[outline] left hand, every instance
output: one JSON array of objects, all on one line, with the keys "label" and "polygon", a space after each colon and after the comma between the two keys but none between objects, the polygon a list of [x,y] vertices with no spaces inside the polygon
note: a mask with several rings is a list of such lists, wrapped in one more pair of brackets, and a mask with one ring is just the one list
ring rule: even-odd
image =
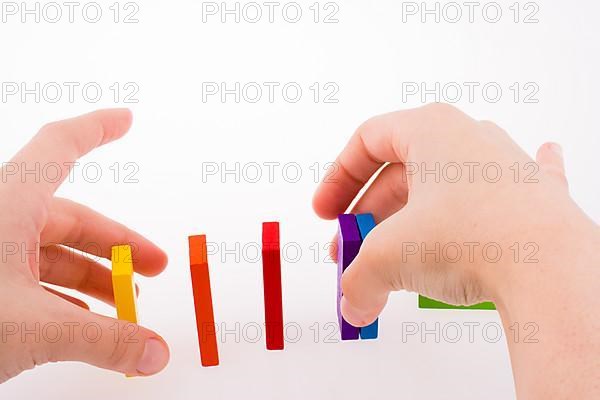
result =
[{"label": "left hand", "polygon": [[[0,383],[38,365],[59,361],[81,361],[99,367],[139,376],[155,374],[165,367],[169,359],[168,345],[158,334],[136,325],[92,313],[84,302],[43,286],[44,282],[72,289],[112,304],[113,294],[110,269],[72,250],[90,251],[95,256],[110,259],[112,244],[133,244],[136,251],[133,257],[135,271],[148,276],[158,275],[165,267],[168,259],[163,251],[142,236],[80,204],[54,197],[54,192],[69,174],[70,168],[77,159],[97,147],[122,137],[131,126],[132,116],[129,110],[115,109],[98,111],[75,118],[46,125],[10,162],[3,165],[0,187],[0,239],[3,257],[0,272]],[[40,177],[39,170],[59,172],[55,176]]]}]

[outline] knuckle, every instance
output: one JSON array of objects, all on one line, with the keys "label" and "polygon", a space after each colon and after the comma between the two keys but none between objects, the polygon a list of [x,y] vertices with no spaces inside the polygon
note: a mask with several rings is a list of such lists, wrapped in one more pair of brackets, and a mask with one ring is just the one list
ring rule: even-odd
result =
[{"label": "knuckle", "polygon": [[489,130],[493,130],[500,129],[493,121],[489,120],[483,120],[479,121],[479,123],[482,127],[487,129]]},{"label": "knuckle", "polygon": [[560,181],[560,182],[566,186],[568,186],[568,180],[565,174],[563,169],[557,166],[549,166],[544,168],[544,172],[549,176]]},{"label": "knuckle", "polygon": [[50,361],[50,356],[47,348],[40,348],[40,346],[35,347],[37,348],[31,350],[28,356],[22,361],[20,369],[24,371],[26,370],[30,370],[36,367],[36,366],[40,366],[46,364]]},{"label": "knuckle", "polygon": [[363,140],[363,137],[368,134],[373,126],[377,126],[386,116],[387,115],[380,115],[374,116],[366,120],[360,124],[357,128],[354,133],[354,138],[359,140]]},{"label": "knuckle", "polygon": [[53,121],[55,122],[50,122],[43,125],[38,134],[44,141],[47,146],[53,146],[57,148],[65,145],[61,133],[65,131],[66,127],[64,121]]},{"label": "knuckle", "polygon": [[459,109],[451,104],[441,103],[431,103],[422,107],[422,116],[424,128],[430,139],[445,140],[450,137],[463,136],[473,131],[473,120]]},{"label": "knuckle", "polygon": [[56,131],[60,130],[60,122],[54,121],[55,122],[51,122],[44,124],[40,130],[40,133],[45,134],[51,134]]},{"label": "knuckle", "polygon": [[22,372],[12,369],[14,370],[0,370],[0,384],[2,384],[15,377],[21,373]]},{"label": "knuckle", "polygon": [[64,123],[60,121],[56,121],[45,124],[40,130],[38,134],[43,141],[46,146],[51,148],[58,149],[66,144],[62,140],[60,133],[64,130]]},{"label": "knuckle", "polygon": [[430,103],[422,107],[424,110],[433,114],[446,117],[451,116],[457,116],[463,114],[458,108],[450,104],[446,103]]},{"label": "knuckle", "polygon": [[102,142],[103,134],[103,128],[100,122],[92,122],[82,126],[78,126],[68,119],[61,121],[56,121],[45,124],[40,130],[39,133],[44,139],[48,146],[51,146],[57,149],[66,147],[75,154],[79,156],[86,154],[91,148],[97,146]]},{"label": "knuckle", "polygon": [[482,121],[478,121],[478,123],[480,127],[485,133],[490,134],[501,134],[508,137],[508,133],[494,122],[489,120],[480,120]]},{"label": "knuckle", "polygon": [[115,335],[114,340],[112,343],[112,348],[109,353],[107,361],[110,366],[125,371],[129,370],[132,366],[131,355],[133,348],[128,341],[127,329],[125,325],[119,324],[119,330]]}]

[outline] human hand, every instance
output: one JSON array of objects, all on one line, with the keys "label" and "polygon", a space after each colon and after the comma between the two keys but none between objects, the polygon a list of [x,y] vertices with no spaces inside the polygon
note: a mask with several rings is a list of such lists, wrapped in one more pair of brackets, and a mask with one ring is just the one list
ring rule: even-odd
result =
[{"label": "human hand", "polygon": [[[0,240],[3,245],[3,258],[0,273],[0,321],[2,325],[0,347],[0,382],[4,382],[26,370],[48,362],[67,361],[80,361],[103,368],[138,376],[155,374],[165,367],[169,358],[168,346],[158,334],[136,325],[92,313],[82,301],[43,287],[39,281],[73,289],[113,305],[111,270],[72,249],[88,251],[94,256],[110,259],[112,244],[132,244],[135,251],[133,256],[136,272],[149,276],[157,275],[165,268],[167,261],[165,253],[145,238],[122,225],[79,204],[53,196],[54,192],[68,175],[70,168],[77,159],[97,147],[120,138],[130,129],[132,117],[128,109],[99,110],[76,118],[47,124],[11,161],[3,166],[0,188]],[[47,166],[56,166],[59,170],[58,179],[39,179],[39,175],[21,172],[43,169]]]},{"label": "human hand", "polygon": [[[349,322],[361,327],[372,322],[383,309],[390,291],[404,289],[457,305],[469,305],[488,300],[500,303],[520,272],[518,266],[540,257],[553,258],[553,244],[563,239],[555,232],[567,230],[570,234],[589,228],[593,223],[585,218],[569,197],[560,147],[550,143],[540,148],[536,163],[512,141],[506,133],[491,122],[474,120],[451,106],[434,104],[422,108],[392,113],[373,118],[360,127],[336,161],[337,171],[319,186],[314,199],[314,208],[321,217],[331,219],[344,211],[379,168],[388,163],[355,205],[353,212],[373,212],[379,224],[364,241],[359,254],[342,278],[342,312]],[[483,249],[487,244],[503,252],[498,261],[493,251],[489,257]],[[518,252],[514,245],[520,246],[520,259],[515,262],[514,255]]]},{"label": "human hand", "polygon": [[353,208],[353,213],[372,212],[379,223],[364,240],[359,253],[342,277],[342,312],[348,323],[362,327],[374,321],[385,305],[390,292],[403,289],[456,305],[468,305],[489,300],[495,303],[507,331],[532,323],[541,338],[534,343],[507,337],[518,395],[527,398],[566,398],[576,393],[579,398],[597,398],[600,388],[589,384],[596,378],[600,344],[589,339],[596,337],[600,326],[597,318],[591,318],[600,306],[597,294],[600,271],[596,253],[600,247],[600,229],[576,205],[569,196],[560,146],[548,143],[539,149],[536,163],[512,141],[504,131],[491,122],[474,120],[450,105],[433,104],[418,109],[396,112],[376,117],[361,125],[335,163],[335,167],[317,189],[313,205],[319,216],[330,219],[345,211],[378,170],[384,166]]}]

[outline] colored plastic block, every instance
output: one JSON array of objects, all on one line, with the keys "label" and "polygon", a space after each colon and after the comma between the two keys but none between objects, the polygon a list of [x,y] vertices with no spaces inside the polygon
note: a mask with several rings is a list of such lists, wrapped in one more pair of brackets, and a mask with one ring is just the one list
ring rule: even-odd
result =
[{"label": "colored plastic block", "polygon": [[[375,221],[372,214],[368,213],[369,214],[362,214],[356,215],[356,218],[361,237],[363,241],[369,233],[376,225]],[[376,339],[378,336],[378,319],[371,324],[365,327],[360,327],[360,339]]]},{"label": "colored plastic block", "polygon": [[357,340],[359,337],[359,328],[352,326],[342,317],[340,304],[342,296],[341,280],[343,273],[355,258],[359,251],[361,244],[361,238],[355,216],[351,214],[343,214],[338,216],[339,229],[338,240],[338,252],[337,301],[337,310],[341,336],[341,340]]},{"label": "colored plastic block", "polygon": [[188,237],[191,276],[196,317],[197,332],[198,336],[201,358],[201,364],[206,367],[219,365],[218,349],[216,335],[209,271],[207,256],[206,235],[199,235]]},{"label": "colored plastic block", "polygon": [[134,271],[131,248],[129,245],[112,246],[111,258],[112,264],[112,280],[114,296],[118,319],[134,323],[138,322],[136,302],[136,294],[133,276]]},{"label": "colored plastic block", "polygon": [[450,309],[473,310],[496,310],[494,303],[490,302],[485,302],[477,304],[470,306],[457,306],[451,305],[438,301],[429,298],[424,296],[419,295],[419,308],[424,309]]},{"label": "colored plastic block", "polygon": [[280,243],[279,222],[264,222],[262,226],[262,249],[263,271],[264,303],[265,313],[266,347],[269,350],[283,350],[284,348],[282,293],[281,270]]}]

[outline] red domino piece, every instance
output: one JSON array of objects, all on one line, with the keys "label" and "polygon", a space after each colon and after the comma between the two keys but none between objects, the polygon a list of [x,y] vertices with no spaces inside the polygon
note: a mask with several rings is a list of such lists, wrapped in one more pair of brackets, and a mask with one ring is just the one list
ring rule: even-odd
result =
[{"label": "red domino piece", "polygon": [[190,266],[194,301],[198,336],[201,356],[201,362],[202,366],[215,366],[219,364],[218,350],[217,343],[210,283],[209,271],[207,259],[207,252],[206,239],[205,235],[189,236]]},{"label": "red domino piece", "polygon": [[263,222],[262,240],[263,277],[264,287],[265,320],[266,336],[266,346],[268,350],[284,350],[282,294],[281,269],[279,230],[279,222]]}]

